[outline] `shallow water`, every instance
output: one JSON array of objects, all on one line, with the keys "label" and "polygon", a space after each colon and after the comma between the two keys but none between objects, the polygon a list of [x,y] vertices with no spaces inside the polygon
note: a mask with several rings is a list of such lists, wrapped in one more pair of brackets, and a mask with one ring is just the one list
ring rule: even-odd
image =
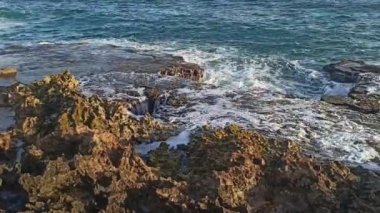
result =
[{"label": "shallow water", "polygon": [[[0,67],[10,65],[19,67],[18,79],[23,82],[30,82],[50,73],[55,73],[67,67],[80,77],[85,93],[96,93],[109,98],[124,98],[127,90],[134,89],[141,91],[142,86],[160,84],[165,85],[165,79],[157,80],[157,74],[147,70],[156,70],[156,65],[135,67],[136,64],[148,64],[155,60],[154,56],[160,55],[159,61],[171,60],[165,54],[180,55],[187,61],[200,64],[206,71],[203,89],[198,90],[184,83],[176,92],[188,94],[191,105],[176,109],[166,105],[157,110],[156,116],[177,124],[188,130],[204,124],[219,126],[235,122],[248,128],[255,128],[271,136],[287,138],[298,141],[310,152],[315,155],[361,164],[373,161],[378,165],[380,137],[380,115],[366,115],[321,103],[319,99],[323,93],[345,95],[351,86],[331,82],[327,74],[320,70],[323,65],[345,58],[360,59],[379,64],[380,52],[380,0],[341,1],[321,0],[312,1],[300,0],[250,1],[246,0],[234,1],[167,0],[158,2],[146,1],[71,1],[59,2],[39,0],[29,2],[2,0],[0,4]],[[142,63],[132,63],[137,58],[141,59]],[[374,91],[379,91],[380,85],[375,86]]]},{"label": "shallow water", "polygon": [[6,130],[11,127],[14,123],[14,113],[11,108],[4,107],[0,107],[0,131]]},{"label": "shallow water", "polygon": [[171,149],[175,149],[180,145],[184,144],[188,144],[190,141],[190,132],[186,130],[184,130],[177,135],[169,138],[165,141],[159,141],[150,143],[146,143],[137,145],[135,145],[135,151],[141,155],[145,155],[149,153],[151,151],[157,149],[160,145],[162,143],[167,143]]}]

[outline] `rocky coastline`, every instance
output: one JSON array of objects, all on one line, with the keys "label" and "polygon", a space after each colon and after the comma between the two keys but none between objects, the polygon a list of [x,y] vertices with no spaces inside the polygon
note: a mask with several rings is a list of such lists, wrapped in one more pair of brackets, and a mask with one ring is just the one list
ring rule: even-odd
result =
[{"label": "rocky coastline", "polygon": [[[0,210],[8,212],[223,212],[380,212],[380,179],[378,173],[358,167],[350,167],[339,162],[315,158],[304,152],[298,144],[288,140],[270,138],[253,130],[247,130],[234,123],[223,128],[204,126],[190,132],[190,142],[173,148],[168,143],[161,143],[157,148],[143,155],[135,151],[140,144],[166,140],[180,131],[177,126],[151,115],[161,101],[176,107],[186,104],[186,97],[173,94],[164,94],[162,87],[146,87],[143,94],[146,98],[143,102],[132,99],[109,100],[95,95],[87,96],[82,93],[79,81],[68,70],[29,84],[18,83],[0,89],[0,106],[10,108],[14,112],[15,124],[0,133]],[[324,69],[335,79],[356,83],[347,97],[323,96],[323,101],[366,113],[379,114],[379,95],[361,88],[372,78],[364,76],[379,74],[378,67],[350,61],[331,65]],[[187,64],[182,59],[160,69],[159,74],[185,78],[196,83],[204,77],[204,70],[196,64]]]}]

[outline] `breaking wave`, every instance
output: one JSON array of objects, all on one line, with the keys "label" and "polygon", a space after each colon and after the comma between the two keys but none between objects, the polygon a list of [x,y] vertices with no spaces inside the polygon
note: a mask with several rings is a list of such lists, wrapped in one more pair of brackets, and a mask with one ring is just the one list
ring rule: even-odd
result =
[{"label": "breaking wave", "polygon": [[[182,56],[186,61],[200,64],[205,67],[207,74],[204,82],[214,87],[206,87],[201,90],[195,90],[191,88],[181,88],[177,90],[177,94],[187,94],[190,104],[184,107],[174,108],[167,106],[161,106],[162,110],[157,112],[168,118],[170,122],[183,125],[189,130],[202,125],[223,126],[230,123],[238,123],[248,128],[253,128],[264,132],[268,135],[298,141],[308,152],[318,156],[353,163],[358,163],[376,168],[380,168],[378,164],[371,161],[380,157],[375,147],[380,143],[380,130],[367,124],[372,121],[376,123],[376,118],[363,118],[362,114],[322,103],[318,99],[323,92],[345,94],[350,85],[332,85],[322,72],[304,67],[300,61],[291,61],[284,58],[275,56],[253,57],[244,56],[237,49],[221,47],[181,47],[174,43],[161,45],[151,44],[144,44],[123,40],[87,40],[83,41],[96,45],[111,44],[136,49],[141,52],[166,53]],[[110,83],[113,79],[118,82],[118,88],[122,79],[129,79],[136,74],[117,72],[110,72],[87,77],[85,87],[96,87],[96,90],[113,91],[117,90]],[[121,97],[121,94],[111,93],[116,97]],[[367,119],[367,123],[359,121]]]}]

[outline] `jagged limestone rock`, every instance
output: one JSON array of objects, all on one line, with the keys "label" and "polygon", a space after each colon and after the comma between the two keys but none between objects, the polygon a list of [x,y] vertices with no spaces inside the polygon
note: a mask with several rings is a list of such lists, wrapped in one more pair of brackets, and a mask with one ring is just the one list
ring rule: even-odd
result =
[{"label": "jagged limestone rock", "polygon": [[0,162],[0,209],[14,211],[130,212],[309,212],[318,209],[322,211],[339,212],[353,211],[378,212],[380,204],[377,176],[348,168],[340,163],[327,161],[319,161],[302,153],[299,146],[289,141],[269,140],[257,132],[245,130],[234,124],[220,129],[204,127],[194,133],[189,144],[173,150],[164,144],[148,154],[146,163],[134,150],[134,145],[143,141],[160,140],[168,137],[173,130],[172,126],[159,122],[148,115],[141,119],[137,119],[130,115],[128,104],[120,101],[107,101],[96,96],[86,97],[79,92],[78,83],[69,72],[55,75],[30,85],[18,85],[9,95],[12,105],[16,110],[16,124],[10,139],[24,140],[19,162],[13,165],[8,162],[16,162],[17,155],[11,155],[9,160]]},{"label": "jagged limestone rock", "polygon": [[178,63],[162,68],[161,67],[160,73],[161,75],[174,76],[175,76],[196,81],[198,81],[202,79],[204,75],[204,69],[199,66],[200,65],[189,63]]}]

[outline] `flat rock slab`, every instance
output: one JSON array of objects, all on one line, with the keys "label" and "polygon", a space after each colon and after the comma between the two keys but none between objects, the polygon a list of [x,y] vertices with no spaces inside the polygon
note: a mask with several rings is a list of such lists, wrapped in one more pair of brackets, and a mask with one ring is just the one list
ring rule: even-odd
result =
[{"label": "flat rock slab", "polygon": [[364,113],[372,113],[370,114],[379,113],[380,111],[380,98],[376,96],[370,96],[363,95],[359,96],[348,97],[334,96],[325,96],[321,99],[325,102],[335,105],[347,107],[350,109]]},{"label": "flat rock slab", "polygon": [[374,65],[369,65],[361,61],[345,60],[340,62],[327,65],[327,66],[323,67],[323,70],[329,73],[331,78],[331,80],[338,82],[345,83],[352,83],[356,82],[359,78],[359,75],[365,73],[369,73],[380,74],[380,66]]}]

